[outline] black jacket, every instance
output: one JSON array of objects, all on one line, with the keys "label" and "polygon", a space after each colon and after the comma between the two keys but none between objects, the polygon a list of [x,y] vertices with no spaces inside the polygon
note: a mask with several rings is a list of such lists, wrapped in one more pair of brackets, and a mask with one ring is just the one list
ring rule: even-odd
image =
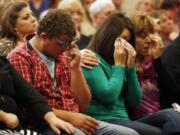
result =
[{"label": "black jacket", "polygon": [[162,71],[161,70],[162,74],[161,81],[163,83],[162,87],[164,88],[162,92],[162,96],[161,100],[164,105],[164,108],[169,107],[172,103],[177,102],[180,104],[180,36],[179,36],[165,49],[161,57]]},{"label": "black jacket", "polygon": [[51,109],[43,99],[41,95],[39,93],[34,87],[24,80],[22,76],[17,73],[16,71],[10,64],[6,58],[0,57],[0,95],[7,96],[8,96],[14,99],[17,104],[26,108],[32,112],[29,113],[33,114],[34,117],[40,120],[42,120],[44,115],[48,112],[52,110]]}]

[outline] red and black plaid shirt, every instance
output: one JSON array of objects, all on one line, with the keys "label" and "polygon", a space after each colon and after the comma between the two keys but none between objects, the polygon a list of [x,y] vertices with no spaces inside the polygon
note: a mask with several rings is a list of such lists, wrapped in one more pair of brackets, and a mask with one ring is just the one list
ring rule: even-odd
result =
[{"label": "red and black plaid shirt", "polygon": [[38,89],[41,94],[47,101],[50,106],[59,109],[76,112],[79,112],[79,108],[77,103],[76,102],[72,92],[70,88],[70,72],[69,65],[67,62],[67,58],[63,55],[57,59],[55,61],[55,70],[56,84],[56,88],[57,89],[53,90],[53,86],[54,82],[51,76],[47,66],[38,54],[31,46],[30,44],[26,43],[23,45],[19,46],[9,53],[8,58],[11,63],[16,69],[19,73],[20,72],[27,81],[33,84],[36,89]]}]

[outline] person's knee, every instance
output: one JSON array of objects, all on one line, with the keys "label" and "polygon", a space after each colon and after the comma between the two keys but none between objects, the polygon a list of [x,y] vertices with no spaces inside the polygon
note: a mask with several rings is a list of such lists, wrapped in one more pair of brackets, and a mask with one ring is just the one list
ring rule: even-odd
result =
[{"label": "person's knee", "polygon": [[75,129],[74,135],[85,135],[85,133],[84,133],[80,130],[76,128]]},{"label": "person's knee", "polygon": [[98,121],[100,126],[99,125],[98,130],[96,130],[95,134],[98,135],[104,134],[109,135],[139,135],[135,130],[130,128],[114,124],[106,123],[108,122]]},{"label": "person's knee", "polygon": [[122,135],[120,134],[125,135],[139,135],[139,133],[133,129],[125,127],[119,126],[117,126],[116,129],[113,130],[116,131],[117,134]]},{"label": "person's knee", "polygon": [[161,112],[163,112],[162,115],[167,119],[180,119],[180,114],[172,109],[173,108],[168,108],[170,109],[166,109]]},{"label": "person's knee", "polygon": [[130,132],[126,135],[139,135],[139,133],[132,129],[129,129],[128,132]]}]

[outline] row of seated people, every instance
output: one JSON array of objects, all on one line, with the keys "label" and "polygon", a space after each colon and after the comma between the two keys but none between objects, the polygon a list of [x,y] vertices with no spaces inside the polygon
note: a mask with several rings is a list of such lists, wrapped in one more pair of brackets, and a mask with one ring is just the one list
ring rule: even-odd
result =
[{"label": "row of seated people", "polygon": [[[130,19],[121,14],[114,14],[108,18],[98,30],[94,36],[87,50],[84,51],[82,57],[83,73],[80,68],[80,53],[73,41],[76,34],[76,29],[71,17],[66,13],[60,10],[50,10],[39,23],[38,27],[37,22],[33,16],[31,10],[23,3],[11,4],[9,11],[5,8],[5,12],[10,12],[14,6],[22,6],[23,10],[28,14],[33,25],[28,25],[37,28],[37,33],[26,37],[25,42],[11,51],[8,55],[10,62],[23,77],[37,89],[52,108],[57,117],[69,122],[82,131],[87,134],[128,134],[143,134],[147,135],[158,134],[164,134],[171,135],[180,133],[179,120],[180,122],[179,114],[172,109],[168,109],[160,111],[160,102],[159,97],[160,91],[157,86],[156,73],[154,65],[154,59],[158,60],[162,49],[162,43],[155,33],[153,22],[147,15],[142,14],[134,16]],[[132,116],[142,117],[133,121],[130,120],[128,115],[126,106],[131,109],[136,108]],[[17,35],[22,25],[17,25],[16,30],[13,34]],[[96,66],[91,69],[85,69],[90,66],[88,65],[94,62]],[[2,94],[10,94],[5,92],[6,87],[2,89]],[[7,70],[5,64],[2,69],[2,73]],[[84,112],[88,115],[77,113],[79,112]],[[19,40],[17,37],[16,45]],[[17,97],[16,94],[12,96]],[[25,13],[20,11],[19,13]],[[4,28],[2,23],[2,28]]]}]

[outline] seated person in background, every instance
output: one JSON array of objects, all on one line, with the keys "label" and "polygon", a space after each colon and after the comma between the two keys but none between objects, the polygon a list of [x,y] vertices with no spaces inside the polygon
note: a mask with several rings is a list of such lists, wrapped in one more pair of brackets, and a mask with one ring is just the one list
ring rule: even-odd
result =
[{"label": "seated person in background", "polygon": [[60,134],[60,130],[62,129],[66,131],[68,133],[74,133],[74,127],[70,124],[56,117],[54,113],[53,113],[51,109],[43,99],[36,89],[24,80],[22,76],[19,75],[16,71],[10,64],[6,58],[0,57],[0,128],[1,130],[6,129],[17,129],[20,125],[23,120],[21,119],[23,114],[22,113],[22,107],[26,109],[27,111],[33,115],[34,122],[34,126],[35,125],[39,124],[38,127],[43,130],[40,131],[41,134],[46,133],[44,132],[49,127],[45,126],[42,126],[44,122],[42,121],[44,118],[49,125],[56,134]]},{"label": "seated person in background", "polygon": [[83,20],[85,13],[84,15],[84,10],[81,3],[79,2],[81,1],[75,0],[63,0],[61,1],[60,1],[58,5],[58,9],[60,9],[64,10],[70,14],[75,24],[76,28],[76,38],[80,40],[77,41],[78,48],[80,49],[84,49],[87,45],[89,42],[91,37],[86,36],[81,33],[81,24]]},{"label": "seated person in background", "polygon": [[154,1],[152,0],[139,0],[136,6],[136,11],[146,12],[147,14],[151,15],[152,11],[153,13],[154,7]]},{"label": "seated person in background", "polygon": [[[83,20],[81,24],[81,33],[90,39],[88,40],[84,40],[87,41],[88,41],[88,44],[92,36],[96,31],[96,29],[93,24],[91,17],[90,19],[89,9],[91,5],[95,0],[80,0],[81,3],[83,7],[84,11],[84,15]],[[85,47],[84,45],[84,48],[88,45],[87,43]],[[84,43],[86,43],[85,41]]]},{"label": "seated person in background", "polygon": [[160,37],[161,37],[165,48],[166,47],[175,39],[172,39],[170,35],[173,31],[175,23],[170,13],[166,11],[160,11],[159,18],[160,33]]},{"label": "seated person in background", "polygon": [[28,36],[24,45],[18,47],[9,53],[8,57],[10,61],[14,66],[23,76],[29,83],[32,83],[48,102],[52,108],[57,117],[69,122],[76,127],[82,131],[86,134],[109,135],[137,135],[137,132],[129,128],[121,126],[115,125],[100,121],[95,120],[95,119],[83,114],[78,112],[85,112],[88,106],[91,99],[91,94],[88,86],[82,72],[80,68],[80,53],[78,47],[74,44],[74,39],[76,35],[76,28],[71,16],[66,12],[62,10],[58,9],[52,9],[40,20],[38,30],[36,34]]},{"label": "seated person in background", "polygon": [[[166,106],[170,105],[175,102],[179,103],[180,105],[180,60],[179,62],[180,54],[180,35],[178,35],[178,37],[173,41],[172,42],[163,52],[161,56],[161,61],[163,68],[166,71],[162,73],[164,74],[163,78],[162,78],[164,83],[163,86],[165,90],[164,91],[163,100]],[[178,11],[178,26],[180,29],[180,8]]]},{"label": "seated person in background", "polygon": [[180,30],[178,24],[178,11],[180,7],[180,1],[178,0],[170,0],[172,1],[167,0],[163,0],[162,5],[161,3],[160,9],[166,11],[167,13],[168,11],[170,15],[174,22],[173,28],[173,32],[170,33],[170,37],[173,41],[174,40],[178,37]]},{"label": "seated person in background", "polygon": [[36,31],[38,24],[38,23],[36,19],[33,15],[32,11],[29,9],[28,5],[22,2],[12,2],[5,5],[2,4],[4,3],[1,3],[0,8],[2,8],[0,11],[0,17],[1,15],[0,24],[0,56],[7,56],[8,53],[13,49],[19,45],[23,43],[23,41],[24,37],[28,34],[33,33]]},{"label": "seated person in background", "polygon": [[[86,78],[91,89],[92,95],[92,100],[90,103],[87,113],[89,115],[100,120],[108,121],[109,122],[115,124],[123,125],[135,129],[139,133],[143,135],[152,135],[159,134],[170,135],[176,133],[176,134],[180,133],[180,114],[171,109],[163,110],[147,116],[142,118],[135,121],[131,121],[128,116],[127,111],[128,108],[133,108],[137,107],[140,102],[142,93],[136,74],[135,64],[136,55],[135,51],[129,43],[133,44],[137,50],[138,45],[144,46],[144,38],[138,37],[139,35],[134,36],[134,30],[132,24],[128,18],[122,15],[116,14],[110,17],[99,29],[95,35],[90,43],[89,48],[94,52],[96,57],[99,59],[100,63],[91,70],[83,68],[84,74]],[[156,57],[160,55],[151,50],[149,53],[154,55]],[[118,39],[116,38],[121,38],[125,39],[118,43]],[[144,27],[144,25],[137,25],[140,27]],[[143,15],[142,19],[146,17]],[[135,33],[137,30],[135,27]],[[142,41],[141,44],[138,42]],[[149,22],[145,21],[147,24]],[[130,43],[125,42],[127,41]]]},{"label": "seated person in background", "polygon": [[159,35],[155,34],[155,25],[154,21],[150,16],[145,13],[139,12],[135,12],[130,18],[131,20],[134,25],[136,37],[136,42],[135,46],[137,54],[136,61],[137,76],[141,86],[143,95],[140,105],[133,111],[133,117],[137,118],[141,118],[143,117],[154,113],[160,111],[161,108],[160,103],[160,90],[158,84],[158,78],[157,74],[158,72],[156,66],[160,66],[158,62],[160,56],[163,49],[163,44],[161,39]]},{"label": "seated person in background", "polygon": [[115,7],[111,0],[96,0],[90,5],[89,9],[90,19],[91,17],[94,27],[95,25],[96,30],[100,27],[107,18],[110,15],[115,12]]}]

